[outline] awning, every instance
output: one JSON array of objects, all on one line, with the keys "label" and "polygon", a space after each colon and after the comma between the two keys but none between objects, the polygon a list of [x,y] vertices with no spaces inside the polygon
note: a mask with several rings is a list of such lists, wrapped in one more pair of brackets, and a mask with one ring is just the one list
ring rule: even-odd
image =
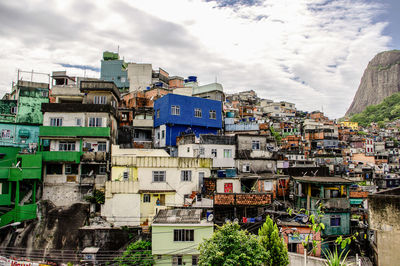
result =
[{"label": "awning", "polygon": [[363,203],[363,199],[350,199],[350,204],[358,205]]}]

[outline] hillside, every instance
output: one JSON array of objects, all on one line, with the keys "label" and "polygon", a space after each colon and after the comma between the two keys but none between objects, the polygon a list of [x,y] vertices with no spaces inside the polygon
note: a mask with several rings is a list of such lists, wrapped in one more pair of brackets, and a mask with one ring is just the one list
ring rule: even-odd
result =
[{"label": "hillside", "polygon": [[368,125],[372,122],[390,121],[400,119],[400,93],[396,93],[384,99],[382,103],[375,105],[371,105],[366,108],[362,113],[356,114],[351,117],[351,121],[356,122],[364,126]]},{"label": "hillside", "polygon": [[367,106],[379,104],[387,97],[400,91],[400,50],[393,50],[392,51],[388,51],[377,54],[369,63],[362,76],[360,84],[352,103],[346,113],[346,116],[362,112]]}]

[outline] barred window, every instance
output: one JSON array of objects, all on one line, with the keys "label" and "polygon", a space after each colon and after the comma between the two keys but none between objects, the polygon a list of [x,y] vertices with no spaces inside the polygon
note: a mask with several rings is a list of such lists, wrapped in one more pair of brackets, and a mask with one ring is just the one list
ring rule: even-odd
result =
[{"label": "barred window", "polygon": [[173,105],[172,107],[171,105],[171,115],[180,115],[180,106],[177,106]]},{"label": "barred window", "polygon": [[198,118],[201,118],[202,116],[202,110],[199,108],[195,108],[194,111],[194,116]]},{"label": "barred window", "polygon": [[216,111],[214,110],[210,110],[209,113],[209,118],[212,119],[216,119]]},{"label": "barred window", "polygon": [[190,241],[194,241],[194,229],[175,229],[174,232],[174,241],[185,242]]},{"label": "barred window", "polygon": [[166,172],[164,171],[153,171],[153,182],[165,182],[166,176]]},{"label": "barred window", "polygon": [[192,171],[190,170],[184,170],[182,171],[181,172],[181,181],[191,181],[192,179]]}]

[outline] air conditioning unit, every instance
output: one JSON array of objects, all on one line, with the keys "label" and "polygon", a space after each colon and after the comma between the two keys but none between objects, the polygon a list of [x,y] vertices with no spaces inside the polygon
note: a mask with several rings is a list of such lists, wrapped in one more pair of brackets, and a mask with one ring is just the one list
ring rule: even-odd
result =
[{"label": "air conditioning unit", "polygon": [[242,171],[245,172],[250,172],[250,165],[243,165],[243,167]]}]

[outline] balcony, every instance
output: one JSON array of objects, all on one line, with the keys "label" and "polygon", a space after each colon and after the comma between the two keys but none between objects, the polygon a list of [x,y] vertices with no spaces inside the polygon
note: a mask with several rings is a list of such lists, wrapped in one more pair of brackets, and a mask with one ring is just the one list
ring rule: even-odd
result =
[{"label": "balcony", "polygon": [[48,162],[71,162],[80,163],[82,152],[72,151],[42,151],[44,152],[39,152],[41,153],[43,157],[43,161]]},{"label": "balcony", "polygon": [[153,128],[153,119],[134,119],[133,122],[133,127],[140,128]]},{"label": "balcony", "polygon": [[232,205],[236,205],[257,206],[264,205],[272,203],[271,202],[271,194],[261,193],[220,193],[214,195],[214,205],[226,205],[224,206]]},{"label": "balcony", "polygon": [[39,136],[42,137],[110,137],[110,128],[108,127],[58,127],[44,126],[40,126],[39,131]]},{"label": "balcony", "polygon": [[35,167],[27,168],[29,167],[23,168],[25,167],[19,168],[10,168],[10,177],[7,179],[10,181],[16,181],[24,179],[41,179],[42,171],[42,169],[40,165],[39,167]]},{"label": "balcony", "polygon": [[103,151],[104,152],[84,152],[82,155],[82,161],[85,162],[102,162],[107,160],[107,153]]},{"label": "balcony", "polygon": [[106,198],[112,198],[113,193],[114,194],[137,194],[139,191],[139,182],[137,181],[107,181],[105,184],[105,194]]}]

